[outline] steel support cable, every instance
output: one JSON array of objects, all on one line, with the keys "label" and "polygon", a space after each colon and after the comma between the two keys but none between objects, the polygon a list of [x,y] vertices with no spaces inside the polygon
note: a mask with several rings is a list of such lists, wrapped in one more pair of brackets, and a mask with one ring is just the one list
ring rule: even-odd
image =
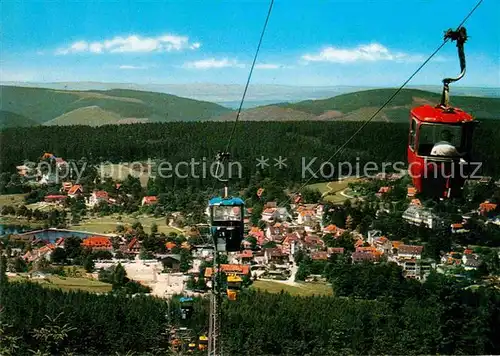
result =
[{"label": "steel support cable", "polygon": [[[389,104],[414,77],[444,46],[449,40],[449,38],[445,38],[443,41],[429,57],[421,64],[405,82],[389,97],[379,109],[367,120],[339,147],[327,161],[328,163],[341,152],[357,135],[360,132]],[[483,0],[479,0],[477,4],[473,7],[467,15],[461,22],[457,28],[457,32],[461,28],[468,19],[475,11],[479,7]],[[292,197],[297,194],[301,192],[304,187],[312,180],[321,169],[321,167],[312,174],[312,175],[296,192],[292,194]],[[289,203],[293,198],[289,198],[286,203],[279,206],[282,207]]]}]

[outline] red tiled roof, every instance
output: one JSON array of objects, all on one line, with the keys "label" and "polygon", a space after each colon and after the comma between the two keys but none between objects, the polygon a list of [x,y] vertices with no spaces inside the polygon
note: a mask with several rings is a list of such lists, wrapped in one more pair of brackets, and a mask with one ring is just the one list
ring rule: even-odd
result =
[{"label": "red tiled roof", "polygon": [[480,207],[481,211],[485,212],[489,212],[495,210],[497,208],[497,204],[491,203],[489,201],[485,201],[485,202],[480,204]]},{"label": "red tiled roof", "polygon": [[106,191],[102,191],[102,190],[100,191],[95,191],[94,194],[96,198],[101,198],[108,199],[108,193]]},{"label": "red tiled roof", "polygon": [[473,250],[471,249],[466,249],[465,251],[464,249],[464,254],[468,255],[473,253]]},{"label": "red tiled roof", "polygon": [[328,247],[327,250],[328,253],[333,254],[343,254],[344,252],[344,248],[342,247]]},{"label": "red tiled roof", "polygon": [[239,258],[249,258],[253,257],[253,252],[250,250],[244,250],[239,254],[236,256]]},{"label": "red tiled roof", "polygon": [[392,241],[392,247],[394,248],[398,248],[403,245],[405,244],[401,241]]},{"label": "red tiled roof", "polygon": [[421,254],[423,250],[423,246],[415,245],[403,245],[398,248],[398,254]]},{"label": "red tiled roof", "polygon": [[412,199],[411,202],[412,205],[421,206],[422,206],[422,204],[420,200],[418,199]]},{"label": "red tiled roof", "polygon": [[176,245],[174,242],[167,242],[165,245],[168,250],[172,250],[171,249],[177,246]]},{"label": "red tiled roof", "polygon": [[158,202],[157,201],[157,197],[155,196],[146,196],[143,198],[143,202],[146,204],[150,204]]},{"label": "red tiled roof", "polygon": [[45,195],[45,200],[60,200],[65,199],[68,197],[64,195],[47,195],[46,197]]},{"label": "red tiled roof", "polygon": [[106,237],[96,236],[92,236],[83,240],[82,245],[86,247],[104,247],[111,248],[112,246],[111,241]]},{"label": "red tiled roof", "polygon": [[356,252],[370,252],[374,253],[379,251],[374,247],[370,246],[369,246],[367,247],[356,247]]},{"label": "red tiled roof", "polygon": [[301,216],[312,216],[316,214],[314,210],[302,210],[300,213]]},{"label": "red tiled roof", "polygon": [[68,194],[76,194],[77,191],[83,192],[83,189],[81,185],[77,184],[75,185],[74,185],[69,189]]},{"label": "red tiled roof", "polygon": [[364,261],[362,260],[374,261],[376,260],[378,256],[368,252],[353,252],[351,256],[354,262],[355,261]]},{"label": "red tiled roof", "polygon": [[383,236],[380,237],[376,239],[375,238],[375,243],[382,244],[387,243],[385,242],[389,241],[387,237]]},{"label": "red tiled roof", "polygon": [[138,241],[137,238],[134,237],[130,242],[127,247],[128,250],[130,250],[137,242]]},{"label": "red tiled roof", "polygon": [[391,187],[385,186],[383,187],[381,187],[378,192],[379,193],[388,193],[391,189]]},{"label": "red tiled roof", "polygon": [[461,223],[455,223],[451,225],[452,228],[457,229],[462,228],[463,226],[463,224]]},{"label": "red tiled roof", "polygon": [[332,224],[329,225],[324,228],[324,231],[331,232],[335,232],[337,230],[337,226]]},{"label": "red tiled roof", "polygon": [[262,212],[265,214],[271,214],[275,212],[276,210],[276,208],[267,208]]},{"label": "red tiled roof", "polygon": [[311,258],[314,260],[327,260],[328,258],[328,253],[323,251],[318,251],[320,252],[314,252],[311,254]]},{"label": "red tiled roof", "polygon": [[[225,273],[234,273],[239,274],[246,275],[250,273],[250,267],[249,265],[237,264],[221,264],[221,271]],[[205,269],[205,275],[203,275],[207,278],[211,277],[213,272],[213,268],[209,267]]]}]

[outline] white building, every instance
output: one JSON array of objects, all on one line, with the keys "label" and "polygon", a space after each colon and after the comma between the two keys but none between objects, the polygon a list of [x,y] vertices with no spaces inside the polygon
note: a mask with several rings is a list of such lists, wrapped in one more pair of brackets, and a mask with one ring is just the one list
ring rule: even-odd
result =
[{"label": "white building", "polygon": [[109,196],[107,192],[105,191],[94,191],[89,198],[87,204],[88,206],[93,207],[97,205],[101,202],[108,202],[109,200]]},{"label": "white building", "polygon": [[402,218],[409,223],[418,226],[422,225],[422,224],[431,229],[436,228],[439,224],[439,219],[434,215],[433,215],[431,211],[420,206],[414,205],[410,205],[407,210],[403,213]]}]

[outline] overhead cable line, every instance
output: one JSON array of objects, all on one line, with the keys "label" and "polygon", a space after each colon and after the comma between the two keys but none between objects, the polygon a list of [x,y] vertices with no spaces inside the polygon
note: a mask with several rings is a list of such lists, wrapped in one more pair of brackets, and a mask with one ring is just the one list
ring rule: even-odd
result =
[{"label": "overhead cable line", "polygon": [[[235,133],[237,124],[240,118],[243,105],[248,89],[251,79],[256,62],[267,27],[272,11],[274,3],[274,0],[271,0],[267,14],[261,33],[258,44],[253,60],[243,93],[241,99],[235,120],[224,152],[218,156],[218,163],[215,176],[217,178],[219,173],[219,169],[227,155]],[[212,188],[212,193],[215,189],[215,181]]]},{"label": "overhead cable line", "polygon": [[[426,59],[400,87],[389,97],[379,109],[367,120],[339,147],[327,161],[328,163],[341,152],[357,135],[360,132],[397,96],[402,90],[415,76],[444,46],[449,40],[449,37],[445,37],[443,41],[430,56]],[[468,19],[475,11],[479,7],[483,0],[479,0],[478,2],[461,22],[457,28],[457,31],[463,26]],[[297,194],[301,192],[304,187],[312,180],[321,169],[321,167],[312,174],[312,175],[292,196]],[[285,205],[290,202],[292,198],[289,198]]]}]

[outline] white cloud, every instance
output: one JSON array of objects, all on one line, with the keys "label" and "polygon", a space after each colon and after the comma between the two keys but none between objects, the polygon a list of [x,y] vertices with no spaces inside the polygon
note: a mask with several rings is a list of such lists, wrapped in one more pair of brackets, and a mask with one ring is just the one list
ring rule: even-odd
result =
[{"label": "white cloud", "polygon": [[278,64],[256,64],[255,67],[257,69],[277,69],[283,66],[280,65]]},{"label": "white cloud", "polygon": [[365,45],[361,45],[354,48],[340,48],[331,46],[325,48],[317,54],[306,54],[302,56],[302,59],[308,62],[326,62],[347,63],[363,61],[419,61],[425,59],[420,55],[412,55],[400,52],[393,52],[383,45],[376,43]]},{"label": "white cloud", "polygon": [[202,60],[189,62],[184,63],[183,67],[193,69],[204,69],[221,68],[232,67],[243,68],[246,66],[243,64],[236,61],[238,60],[225,58],[221,59],[210,58]]},{"label": "white cloud", "polygon": [[130,70],[137,70],[146,69],[149,67],[145,66],[127,65],[121,65],[120,64],[119,69]]},{"label": "white cloud", "polygon": [[61,48],[56,51],[56,54],[63,55],[75,53],[135,53],[140,52],[144,53],[153,52],[165,52],[180,51],[186,49],[190,49],[194,50],[200,48],[201,44],[198,42],[190,43],[189,38],[185,36],[180,36],[168,34],[156,37],[144,37],[137,35],[131,35],[127,37],[118,36],[113,38],[95,42],[79,41],[73,43],[67,47]]},{"label": "white cloud", "polygon": [[197,42],[193,43],[190,47],[192,49],[199,49],[201,47],[201,43]]},{"label": "white cloud", "polygon": [[293,68],[292,66],[280,64],[268,63],[259,63],[261,64],[256,64],[255,67],[257,69],[264,69],[268,70],[277,69],[288,69]]}]

